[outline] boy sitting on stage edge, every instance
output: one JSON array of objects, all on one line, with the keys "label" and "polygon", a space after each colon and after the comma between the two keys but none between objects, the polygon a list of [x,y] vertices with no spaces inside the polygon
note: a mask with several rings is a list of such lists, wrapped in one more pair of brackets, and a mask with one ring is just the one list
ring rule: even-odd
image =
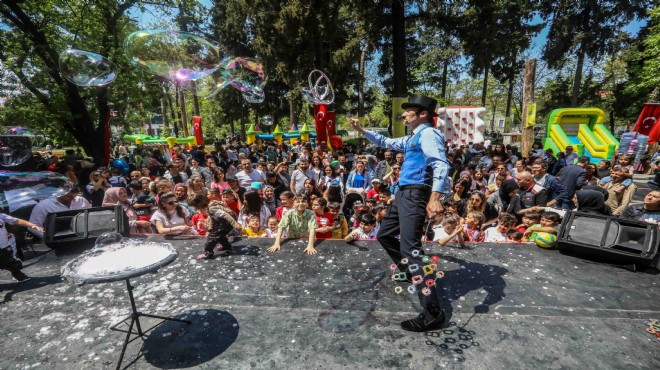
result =
[{"label": "boy sitting on stage edge", "polygon": [[314,212],[308,209],[307,200],[305,196],[299,195],[294,197],[294,211],[287,212],[282,218],[278,226],[278,232],[276,236],[275,243],[268,250],[268,252],[275,252],[281,249],[281,241],[283,230],[288,228],[288,238],[297,238],[308,237],[308,245],[304,252],[310,255],[317,253],[314,247],[316,230],[319,226]]}]

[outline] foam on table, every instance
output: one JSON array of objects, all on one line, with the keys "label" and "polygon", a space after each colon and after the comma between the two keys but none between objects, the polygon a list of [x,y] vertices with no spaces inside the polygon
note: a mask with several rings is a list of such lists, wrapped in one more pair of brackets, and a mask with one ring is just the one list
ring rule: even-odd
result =
[{"label": "foam on table", "polygon": [[123,239],[121,243],[110,244],[95,248],[68,263],[62,270],[62,275],[77,284],[92,282],[109,281],[113,279],[120,279],[148,272],[170,262],[176,257],[177,253],[170,244],[162,243],[145,243],[140,241]]}]

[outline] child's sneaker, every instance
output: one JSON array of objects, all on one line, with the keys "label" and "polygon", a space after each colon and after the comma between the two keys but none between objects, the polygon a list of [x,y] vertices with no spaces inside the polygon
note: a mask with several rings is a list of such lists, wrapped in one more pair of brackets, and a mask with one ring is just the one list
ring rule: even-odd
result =
[{"label": "child's sneaker", "polygon": [[208,252],[206,251],[196,257],[197,260],[208,260],[213,259],[214,255],[212,252]]}]

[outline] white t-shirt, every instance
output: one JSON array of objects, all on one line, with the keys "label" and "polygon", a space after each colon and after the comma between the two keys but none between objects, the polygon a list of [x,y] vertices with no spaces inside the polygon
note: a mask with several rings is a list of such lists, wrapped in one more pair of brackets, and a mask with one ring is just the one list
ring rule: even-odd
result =
[{"label": "white t-shirt", "polygon": [[295,193],[297,194],[303,191],[304,187],[304,184],[307,179],[311,179],[316,181],[318,184],[318,174],[314,170],[310,168],[305,174],[299,169],[295,170],[292,174],[291,179],[294,183]]},{"label": "white t-shirt", "polygon": [[265,182],[266,180],[265,174],[259,170],[254,169],[248,174],[243,170],[235,174],[235,176],[238,180],[241,187],[248,189],[251,187],[252,182]]},{"label": "white t-shirt", "polygon": [[[445,230],[444,228],[440,228],[438,229],[434,229],[435,232],[433,241],[437,241],[441,239],[447,238],[449,235]],[[454,243],[459,243],[458,235],[457,233],[454,237],[449,240],[449,242]]]},{"label": "white t-shirt", "polygon": [[[156,221],[162,221],[164,228],[171,228],[179,226],[186,226],[185,218],[181,218],[175,210],[168,221],[167,217],[158,209],[151,217],[150,222],[156,227]],[[189,212],[184,206],[183,211],[186,218],[191,217]],[[180,235],[184,233],[182,230],[178,232],[168,233],[168,235]],[[195,234],[197,233],[192,229],[185,234]]]},{"label": "white t-shirt", "polygon": [[374,227],[368,234],[363,231],[360,227],[359,227],[354,230],[351,234],[357,236],[358,241],[359,240],[375,240],[378,233],[378,228]]},{"label": "white t-shirt", "polygon": [[[70,210],[91,208],[91,204],[84,198],[80,196],[76,196],[69,207],[67,207],[58,201],[57,198],[52,198],[46,199],[38,203],[32,210],[29,221],[34,224],[45,228],[45,221],[48,214]],[[27,229],[32,233],[43,239],[43,233],[33,229]]]},{"label": "white t-shirt", "polygon": [[487,242],[504,242],[507,240],[505,235],[503,235],[498,231],[498,227],[496,226],[492,226],[494,227],[487,228],[484,233],[485,236],[484,241]]}]

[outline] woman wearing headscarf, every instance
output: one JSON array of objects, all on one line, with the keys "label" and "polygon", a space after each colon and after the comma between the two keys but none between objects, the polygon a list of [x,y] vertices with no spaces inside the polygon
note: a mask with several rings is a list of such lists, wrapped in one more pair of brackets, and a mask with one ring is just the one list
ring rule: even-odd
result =
[{"label": "woman wearing headscarf", "polygon": [[471,192],[477,190],[479,190],[479,184],[473,179],[472,174],[467,170],[463,170],[460,174],[459,180],[455,180],[454,184],[458,183],[460,180],[464,180],[468,183],[467,192]]},{"label": "woman wearing headscarf", "polygon": [[522,209],[520,199],[517,193],[520,188],[515,179],[507,179],[502,182],[501,187],[488,198],[488,203],[492,204],[500,213],[505,212],[513,215],[517,217],[518,212]]},{"label": "woman wearing headscarf", "polygon": [[576,192],[576,196],[577,200],[576,202],[578,206],[577,211],[582,212],[594,214],[607,215],[611,215],[611,211],[610,207],[605,204],[605,198],[602,192],[596,190],[590,189],[584,189]]},{"label": "woman wearing headscarf", "polygon": [[131,233],[150,233],[151,231],[150,222],[138,220],[138,216],[133,206],[131,205],[125,188],[113,187],[105,190],[102,206],[112,206],[121,205],[128,219]]}]

